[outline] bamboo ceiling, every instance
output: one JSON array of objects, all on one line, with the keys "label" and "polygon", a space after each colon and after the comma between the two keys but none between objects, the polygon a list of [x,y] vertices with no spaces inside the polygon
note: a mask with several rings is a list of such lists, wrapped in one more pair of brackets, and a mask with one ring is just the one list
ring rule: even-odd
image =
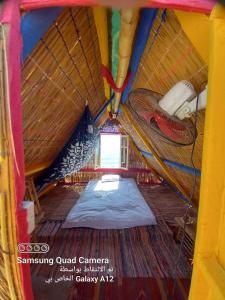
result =
[{"label": "bamboo ceiling", "polygon": [[[41,40],[38,45],[27,59],[23,67],[23,86],[22,93],[24,117],[24,138],[26,167],[52,161],[65,143],[80,119],[86,100],[88,101],[92,114],[96,115],[105,100],[104,95],[103,82],[100,69],[101,61],[97,35],[91,10],[86,8],[68,8],[63,11],[56,21]],[[134,83],[133,88],[146,88],[164,94],[177,82],[184,79],[190,81],[199,93],[207,81],[207,67],[184,32],[173,11],[168,9],[166,22],[161,22],[162,9],[156,19],[138,69]],[[178,147],[166,143],[154,136],[150,136],[147,127],[142,125],[142,129],[161,157],[178,162],[192,167],[191,156],[192,146]],[[204,112],[199,112],[197,125],[198,133],[194,155],[194,161],[196,168],[201,168],[201,159],[204,123]],[[187,174],[177,169],[171,168],[171,172],[190,195],[193,184],[193,175]],[[120,115],[119,119],[122,125],[141,149],[145,149],[124,118]],[[152,159],[151,164],[159,173],[163,175],[162,171]],[[198,199],[199,179],[195,194],[195,199]],[[134,120],[139,121],[134,113],[133,115]]]},{"label": "bamboo ceiling", "polygon": [[[175,84],[181,80],[187,80],[192,83],[197,92],[201,91],[207,81],[207,67],[186,35],[172,10],[167,10],[167,17],[166,22],[160,25],[162,9],[156,19],[138,69],[134,82],[133,89],[140,88],[150,89],[163,95]],[[151,141],[160,156],[167,159],[192,167],[191,156],[192,146],[177,147],[164,142],[156,136],[150,136],[147,126],[142,126],[134,113],[133,117],[145,133],[147,138]],[[198,113],[197,129],[198,133],[194,154],[194,163],[197,168],[201,168],[202,147],[204,127],[204,110]],[[173,168],[169,168],[172,173],[186,190],[190,195],[194,181],[193,176],[177,169]],[[122,114],[119,119],[122,125],[133,138],[141,149],[145,149],[141,142],[135,134]],[[162,175],[164,175],[162,171],[157,165],[155,161],[151,160],[153,167]],[[198,199],[199,185],[199,177],[197,180],[197,186],[194,199]]]},{"label": "bamboo ceiling", "polygon": [[87,100],[92,114],[94,117],[105,101],[102,76],[101,75],[101,61],[97,35],[91,9],[85,8],[66,8],[60,15],[32,52],[23,65],[22,74],[22,94],[23,116],[25,155],[26,168],[53,160],[67,140],[80,119]]}]

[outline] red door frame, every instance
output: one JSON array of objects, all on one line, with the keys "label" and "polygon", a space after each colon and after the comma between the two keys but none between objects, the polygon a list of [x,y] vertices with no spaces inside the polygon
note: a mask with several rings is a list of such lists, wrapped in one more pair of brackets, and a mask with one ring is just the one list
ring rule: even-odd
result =
[{"label": "red door frame", "polygon": [[[26,233],[26,220],[23,220],[27,217],[21,209],[21,205],[24,195],[24,169],[22,126],[22,111],[20,97],[20,87],[21,69],[17,70],[17,77],[13,76],[13,73],[9,71],[9,82],[11,82],[10,90],[11,112],[11,118],[13,133],[13,138],[15,143],[15,147],[19,149],[17,157],[20,159],[19,164],[20,170],[19,183],[22,182],[22,185],[18,185],[15,180],[15,188],[17,199],[17,210],[16,214],[18,230],[18,241],[27,241],[29,238]],[[12,17],[16,10],[18,14],[20,8],[26,10],[37,9],[56,6],[90,6],[106,4],[106,3],[111,5],[119,3],[118,1],[88,0],[19,0],[5,0],[3,8],[3,14],[6,10],[8,15],[5,15],[3,20],[0,16],[1,22],[10,24],[14,26],[14,30],[16,29],[18,36],[20,33],[20,24],[12,21]],[[145,6],[148,7],[152,7],[178,9],[205,13],[209,14],[214,6],[215,2],[214,0],[195,0],[191,1],[187,0],[147,0]],[[31,284],[30,271],[27,266],[21,265],[21,272],[23,279],[23,287],[26,300],[33,300]],[[10,39],[8,45],[9,51],[13,49],[14,58],[19,66],[19,60],[21,53],[21,47],[15,47],[15,40]],[[18,173],[16,170],[17,166],[15,164],[15,177],[18,178]],[[126,2],[128,6],[131,1],[128,0]],[[13,86],[18,87],[16,92]]]},{"label": "red door frame", "polygon": [[[187,0],[147,0],[145,1],[141,1],[142,6],[144,2],[144,7],[165,8],[178,9],[187,11],[200,12],[208,14],[210,13],[216,1],[214,0],[191,0],[193,1]],[[111,6],[120,6],[121,0],[62,0],[21,0],[21,8],[25,10],[37,9],[49,7],[60,6],[94,6],[98,5]],[[123,7],[128,6],[131,2],[133,5],[133,1],[123,0]],[[135,1],[138,7],[138,0]]]}]

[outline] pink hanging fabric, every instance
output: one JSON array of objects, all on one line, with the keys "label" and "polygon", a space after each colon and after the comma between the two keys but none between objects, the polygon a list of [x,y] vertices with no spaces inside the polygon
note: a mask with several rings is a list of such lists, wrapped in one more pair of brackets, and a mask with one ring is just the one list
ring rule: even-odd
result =
[{"label": "pink hanging fabric", "polygon": [[[216,0],[148,0],[140,2],[146,7],[169,8],[184,10],[191,11],[206,13],[210,13],[212,9],[215,4]],[[97,5],[114,6],[121,6],[121,0],[21,0],[21,7],[26,10],[36,9],[41,8],[55,6],[93,6]],[[123,7],[128,6],[131,4],[133,5],[134,1],[124,0],[123,3]],[[138,0],[136,2],[138,7]]]},{"label": "pink hanging fabric", "polygon": [[[13,170],[16,205],[17,238],[18,242],[29,242],[29,236],[27,233],[27,219],[26,212],[22,207],[22,203],[25,191],[24,174],[24,155],[23,146],[22,123],[22,108],[20,94],[21,64],[20,66],[21,57],[22,43],[20,31],[20,23],[19,0],[5,0],[3,6],[2,13],[0,17],[0,22],[9,26],[9,31],[7,35],[7,55],[9,95],[10,101],[10,120],[12,131],[12,142],[14,150],[14,161]],[[30,267],[28,264],[21,264],[20,267],[22,278],[24,291],[26,299],[29,300],[33,299],[31,282]],[[27,255],[23,255],[23,257],[27,257]]]},{"label": "pink hanging fabric", "polygon": [[216,2],[216,0],[151,0],[146,2],[146,7],[164,8],[168,8],[181,10],[188,11],[199,12],[209,14],[213,8]]},{"label": "pink hanging fabric", "polygon": [[27,10],[37,9],[42,8],[50,7],[69,6],[95,6],[97,5],[99,1],[97,0],[21,0],[21,5],[22,9]]}]

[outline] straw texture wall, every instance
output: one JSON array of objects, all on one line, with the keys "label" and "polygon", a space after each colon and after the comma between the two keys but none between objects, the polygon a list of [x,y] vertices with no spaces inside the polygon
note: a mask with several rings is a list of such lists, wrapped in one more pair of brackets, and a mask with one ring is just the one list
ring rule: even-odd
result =
[{"label": "straw texture wall", "polygon": [[[146,88],[157,92],[163,95],[177,82],[184,79],[190,81],[198,93],[202,90],[207,81],[207,67],[188,38],[185,34],[180,24],[172,10],[167,10],[167,19],[165,23],[161,22],[162,11],[160,11],[155,21],[145,50],[140,63],[134,83],[133,89],[140,88]],[[147,138],[151,141],[158,153],[161,157],[181,163],[192,167],[191,156],[191,152],[192,146],[177,147],[164,142],[155,136],[150,138],[148,127],[141,125],[134,113],[133,117],[145,133]],[[198,132],[194,154],[194,163],[197,168],[201,169],[201,162],[202,146],[204,130],[204,111],[198,113],[197,128]],[[193,185],[193,175],[188,174],[170,167],[171,171],[180,183],[187,191],[190,195]],[[140,148],[145,149],[132,129],[127,123],[126,119],[122,116],[119,117],[121,125],[125,128],[137,143]],[[199,184],[199,179],[198,179],[194,199],[198,200]],[[163,175],[162,171],[152,159],[151,164],[157,169],[159,173]]]},{"label": "straw texture wall", "polygon": [[23,65],[22,99],[24,120],[24,137],[26,168],[53,160],[67,140],[81,117],[86,101],[88,101],[91,113],[95,116],[105,101],[103,82],[100,70],[101,62],[97,34],[91,9],[85,8],[67,8],[60,15],[41,40]]},{"label": "straw texture wall", "polygon": [[0,295],[2,300],[8,300],[10,296],[8,295],[10,295],[8,287],[8,284],[6,280],[5,268],[4,267],[4,262],[1,252],[0,253],[0,276],[1,280],[0,289]]},{"label": "straw texture wall", "polygon": [[13,151],[12,138],[10,119],[9,117],[11,112],[10,109],[9,86],[6,72],[9,70],[6,58],[7,50],[7,43],[9,43],[9,34],[10,26],[1,24],[0,27],[0,104],[0,300],[7,300],[14,299],[23,300],[23,291],[22,280],[20,271],[20,267],[17,263],[17,235],[18,233],[16,225],[16,201],[17,201],[14,188],[15,184],[14,160],[15,158]]}]

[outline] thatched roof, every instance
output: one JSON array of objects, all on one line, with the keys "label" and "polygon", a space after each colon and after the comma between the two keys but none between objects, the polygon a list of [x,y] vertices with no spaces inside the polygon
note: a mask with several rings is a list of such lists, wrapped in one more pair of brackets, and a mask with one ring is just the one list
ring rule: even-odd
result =
[{"label": "thatched roof", "polygon": [[[103,34],[102,40],[99,36],[100,29],[93,14],[92,8],[84,7],[63,8],[62,0],[60,7],[60,14],[27,57],[22,66],[22,82],[21,95],[23,115],[23,133],[26,171],[33,170],[32,176],[38,176],[56,157],[68,140],[81,118],[86,102],[94,118],[109,98],[110,90],[102,76],[102,62],[109,68],[113,49],[119,49],[118,44],[114,48],[112,37]],[[19,56],[20,52],[19,43],[21,36],[19,29],[20,17],[30,13],[27,9],[43,7],[43,1],[47,6],[47,1],[11,0],[6,3],[8,19],[1,23],[0,52],[0,85],[1,89],[0,122],[0,186],[1,190],[0,197],[0,295],[0,299],[24,299],[31,288],[29,265],[25,266],[17,264],[18,242],[28,241],[26,213],[22,208],[24,194],[23,149],[20,128],[21,117],[20,112],[19,81],[20,73]],[[207,65],[184,31],[172,9],[167,9],[167,17],[165,23],[161,17],[164,10],[155,10],[157,17],[152,19],[153,25],[135,77],[132,89],[143,88],[157,92],[163,95],[180,80],[187,80],[191,82],[198,93],[203,90],[208,78]],[[148,182],[154,174],[176,184],[197,203],[199,198],[200,176],[195,177],[193,172],[186,172],[185,168],[201,170],[205,113],[201,111],[191,118],[194,123],[196,116],[198,134],[195,145],[179,147],[163,141],[155,134],[150,134],[149,129],[130,108],[125,103],[117,118],[123,131],[130,135],[132,148],[129,154],[131,167],[146,171],[144,182]],[[217,75],[218,86],[210,79],[215,99],[210,94],[209,101],[221,98],[223,74],[219,72],[218,61],[223,59],[222,50],[221,33],[224,29],[221,22],[224,11],[218,6],[218,12],[215,10],[211,27],[213,35],[212,46],[211,76]],[[223,184],[221,179],[219,186],[215,184],[209,187],[209,195],[216,193],[216,209],[211,212],[211,205],[203,207],[200,217],[200,237],[197,247],[197,254],[206,253],[208,248],[204,246],[208,231],[205,236],[201,233],[211,227],[222,227],[219,220],[223,197],[221,196]],[[140,10],[130,37],[131,30],[121,31],[129,41],[125,43],[124,52],[119,61],[126,61],[121,68],[122,75],[115,90],[122,87],[127,78],[134,48],[134,39],[140,24]],[[213,106],[209,112],[207,129],[210,137],[219,140],[218,135],[212,135],[214,127],[209,125],[213,122],[220,122],[223,116],[219,106],[216,110]],[[192,1],[182,8],[207,13],[212,9],[213,1]],[[218,168],[205,169],[202,198],[208,198],[206,185],[211,183],[206,175],[211,171],[223,176],[223,172]],[[72,180],[88,180],[99,177],[101,173],[91,172],[81,173],[71,174]],[[112,29],[111,10],[103,8],[105,18],[98,24],[104,24],[108,34]],[[219,162],[211,158],[216,155],[210,145],[210,141],[206,138],[206,159],[211,159],[211,167]],[[148,143],[152,148],[152,153],[159,158],[146,159],[138,152],[138,148],[149,152]],[[143,5],[164,7],[166,1],[143,1]],[[165,159],[185,167],[181,168],[169,166],[165,170],[163,163]],[[31,183],[34,203],[38,199],[33,178],[28,177]],[[212,217],[213,226],[202,221],[209,213]],[[101,124],[109,116],[106,110],[99,120]],[[92,160],[89,163],[93,170],[96,163]],[[103,52],[101,46],[104,42],[108,43]],[[12,21],[13,17],[18,17],[14,27]],[[19,12],[19,2],[24,5]],[[217,147],[220,155],[223,147]],[[171,7],[181,7],[177,0],[176,5]],[[118,103],[122,97],[119,91]],[[221,43],[216,50],[216,42]],[[59,3],[51,1],[53,6]],[[222,31],[216,30],[222,25]],[[201,254],[196,260],[202,260]],[[149,172],[149,165],[154,172]],[[212,229],[211,236],[216,236]],[[3,7],[0,3],[0,13]],[[208,252],[213,254],[213,248]],[[146,144],[141,135],[147,140]],[[129,19],[127,25],[131,25]],[[14,46],[18,43],[18,49]],[[215,128],[219,128],[218,123]]]},{"label": "thatched roof", "polygon": [[[157,92],[163,95],[177,82],[184,79],[190,81],[198,92],[202,90],[207,79],[207,67],[188,38],[185,34],[180,24],[172,10],[167,10],[167,21],[161,25],[160,30],[158,30],[160,24],[162,11],[158,14],[146,47],[140,63],[133,87],[133,89],[140,88],[146,88]],[[192,146],[177,147],[161,141],[156,135],[154,139],[150,138],[149,132],[146,127],[141,125],[135,114],[132,114],[133,117],[145,133],[148,138],[153,144],[159,155],[164,158],[181,163],[188,166],[193,167],[191,160],[191,154]],[[204,126],[204,110],[198,113],[197,129],[198,133],[194,154],[194,163],[196,168],[201,169],[201,160]],[[174,168],[170,168],[171,172],[190,195],[193,185],[193,175],[184,172]],[[145,150],[144,146],[135,134],[134,131],[122,114],[119,118],[122,125],[133,138],[141,149]],[[150,160],[153,166],[163,177],[164,175],[162,170],[154,160]],[[195,199],[198,199],[199,185],[199,177],[195,195]]]},{"label": "thatched roof", "polygon": [[[105,100],[103,82],[101,72],[101,59],[97,34],[91,9],[85,8],[63,9],[63,11],[26,60],[23,67],[23,86],[22,93],[24,117],[24,135],[26,170],[38,165],[51,162],[66,142],[81,116],[86,101],[88,101],[92,114],[96,115]],[[134,81],[133,88],[146,88],[157,92],[163,95],[177,82],[184,79],[192,83],[198,93],[202,90],[207,79],[207,67],[184,32],[173,10],[167,10],[167,20],[160,25],[163,9],[158,14],[154,23]],[[156,137],[150,136],[147,128],[140,123],[136,115],[132,114],[133,121],[138,125],[152,144],[160,157],[192,167],[191,156],[192,146],[178,147],[164,142]],[[204,110],[198,113],[197,129],[198,133],[194,154],[194,164],[197,169],[201,169],[201,159],[204,123]],[[184,188],[188,194],[192,194],[193,182],[193,175],[172,167],[168,167],[171,173]],[[140,149],[146,149],[122,112],[118,118],[122,126],[129,134]],[[163,171],[154,160],[150,160],[151,165],[159,174],[167,179]],[[199,184],[199,178],[197,178],[197,185],[194,198],[198,200]]]},{"label": "thatched roof", "polygon": [[65,143],[81,117],[86,101],[88,101],[91,113],[95,116],[105,101],[102,77],[100,73],[100,67],[101,63],[98,40],[91,9],[85,8],[68,8],[63,11],[38,44],[24,63],[22,73],[23,77],[22,86],[22,95],[24,134],[25,158],[26,168],[43,163],[52,161]]}]

